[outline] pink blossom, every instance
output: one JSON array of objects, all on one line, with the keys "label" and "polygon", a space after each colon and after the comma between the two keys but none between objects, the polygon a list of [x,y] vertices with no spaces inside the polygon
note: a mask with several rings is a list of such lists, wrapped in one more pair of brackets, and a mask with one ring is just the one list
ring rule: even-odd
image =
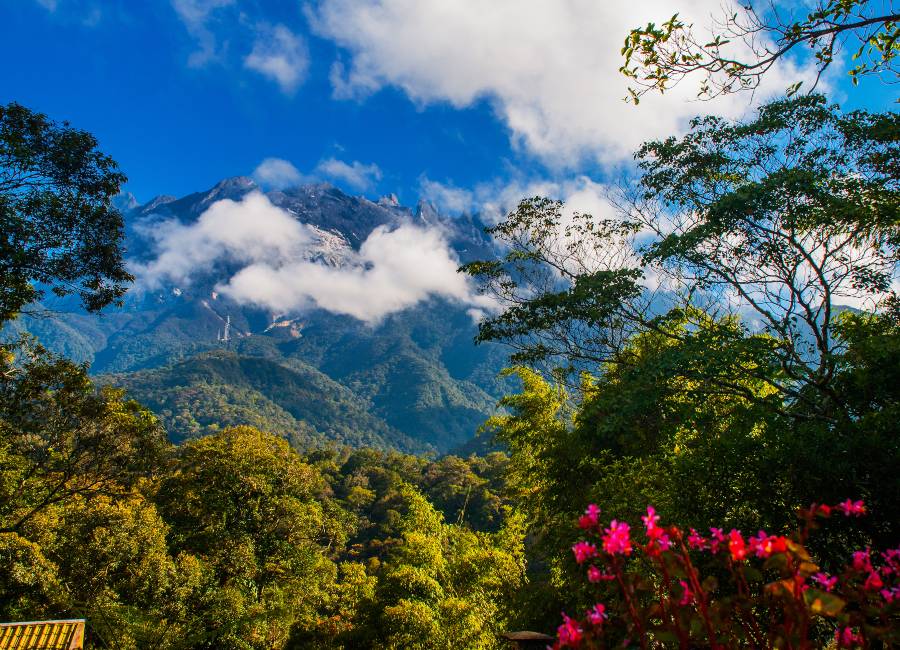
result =
[{"label": "pink blossom", "polygon": [[867,578],[864,584],[864,589],[871,591],[876,591],[880,590],[885,586],[882,579],[878,572],[872,571]]},{"label": "pink blossom", "polygon": [[900,574],[900,549],[890,549],[882,553],[882,557],[886,565],[882,567],[882,574],[886,576],[893,574]]},{"label": "pink blossom", "polygon": [[597,583],[597,582],[614,580],[615,576],[603,572],[592,564],[588,569],[587,574],[588,581],[592,583]]},{"label": "pink blossom", "polygon": [[581,643],[583,636],[583,630],[578,623],[569,617],[563,611],[563,624],[558,627],[557,632],[559,647],[570,647],[577,648]]},{"label": "pink blossom", "polygon": [[756,537],[751,537],[749,540],[750,549],[755,553],[756,557],[763,558],[767,558],[776,553],[786,552],[787,548],[787,541],[785,537],[770,535],[761,530]]},{"label": "pink blossom", "polygon": [[710,549],[712,553],[717,554],[722,544],[726,542],[726,539],[721,528],[714,528],[710,527],[711,538]]},{"label": "pink blossom", "polygon": [[860,635],[853,632],[852,628],[848,627],[837,629],[834,636],[839,648],[851,648],[855,645],[858,645],[862,643],[862,639]]},{"label": "pink blossom", "polygon": [[853,501],[848,498],[847,500],[835,506],[834,507],[842,512],[846,516],[862,516],[867,512],[863,501],[861,500]]},{"label": "pink blossom", "polygon": [[587,620],[594,626],[600,626],[607,617],[605,605],[599,603],[586,613]]},{"label": "pink blossom", "polygon": [[819,572],[811,576],[813,580],[819,584],[825,591],[830,592],[838,582],[838,578],[836,576],[830,577],[826,574],[822,572]]},{"label": "pink blossom", "polygon": [[644,523],[648,533],[652,530],[658,527],[657,524],[660,518],[656,513],[654,506],[647,506],[647,515],[640,517]]},{"label": "pink blossom", "polygon": [[603,549],[610,554],[616,554],[621,553],[629,556],[632,551],[632,547],[630,537],[630,528],[628,524],[624,522],[619,522],[614,519],[610,523],[610,527],[605,530],[605,534],[602,541]]},{"label": "pink blossom", "polygon": [[702,550],[708,547],[709,542],[699,535],[695,529],[691,527],[690,534],[687,539],[689,547],[696,550]]},{"label": "pink blossom", "polygon": [[577,564],[582,564],[587,560],[597,556],[597,547],[592,543],[580,541],[571,547],[575,557]]},{"label": "pink blossom", "polygon": [[748,550],[745,542],[739,530],[733,529],[728,536],[728,548],[732,558],[735,561],[741,561],[745,560],[748,554]]},{"label": "pink blossom", "polygon": [[871,562],[870,551],[868,548],[864,551],[857,551],[852,554],[852,565],[855,570],[862,572],[871,572],[873,569]]},{"label": "pink blossom", "polygon": [[688,605],[694,601],[694,595],[690,588],[688,584],[685,580],[679,580],[680,585],[683,589],[683,593],[678,605],[684,606]]},{"label": "pink blossom", "polygon": [[584,530],[588,530],[597,526],[599,520],[600,508],[594,504],[589,504],[585,511],[585,514],[580,517],[578,521],[578,526]]},{"label": "pink blossom", "polygon": [[894,587],[890,589],[882,589],[880,592],[881,595],[887,603],[893,603],[895,600],[900,599],[900,587]]}]

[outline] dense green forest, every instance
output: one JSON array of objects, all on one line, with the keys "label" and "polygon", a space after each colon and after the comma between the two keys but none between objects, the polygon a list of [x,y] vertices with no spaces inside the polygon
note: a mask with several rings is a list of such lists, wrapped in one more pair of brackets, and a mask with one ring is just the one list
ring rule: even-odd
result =
[{"label": "dense green forest", "polygon": [[[503,410],[484,424],[482,455],[410,455],[419,448],[380,420],[369,420],[357,394],[336,385],[310,365],[212,352],[156,370],[92,380],[85,366],[50,353],[29,336],[0,346],[0,620],[86,617],[91,648],[500,648],[505,631],[529,628],[557,634],[556,647],[822,647],[887,647],[899,642],[900,584],[900,301],[895,293],[900,232],[900,119],[896,112],[845,111],[825,97],[793,90],[742,121],[698,117],[683,136],[646,143],[636,154],[637,174],[610,195],[616,216],[570,215],[559,201],[531,197],[489,230],[500,254],[461,268],[506,308],[480,321],[478,340],[508,345],[517,390],[501,400]],[[116,307],[132,280],[123,262],[123,218],[109,203],[126,178],[90,135],[12,103],[0,109],[0,325],[11,322],[49,293],[75,296],[89,312]],[[628,73],[648,91],[667,87],[659,78],[672,35],[686,29],[674,20],[666,28],[634,31]],[[680,531],[658,526],[655,512],[692,534],[683,556],[721,544],[734,581],[710,562],[702,599],[691,563],[662,562],[662,578],[652,566]],[[811,522],[841,509],[846,513],[811,535],[793,536],[799,511]],[[756,593],[753,629],[739,630],[741,599]],[[802,558],[786,588],[775,578],[784,557]],[[330,401],[303,397],[310,384],[331,393]],[[850,557],[858,575],[834,587]],[[647,540],[624,525],[644,519]],[[797,596],[782,612],[779,589]],[[575,540],[596,531],[601,547]],[[586,613],[583,624],[559,612]]]}]

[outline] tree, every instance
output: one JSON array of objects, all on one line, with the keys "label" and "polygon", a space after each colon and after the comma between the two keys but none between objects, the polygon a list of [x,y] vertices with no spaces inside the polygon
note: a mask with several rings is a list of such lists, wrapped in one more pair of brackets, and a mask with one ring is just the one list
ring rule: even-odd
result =
[{"label": "tree", "polygon": [[48,353],[38,345],[27,344],[16,349],[19,360],[9,347],[0,348],[0,511],[0,532],[18,532],[35,516],[46,508],[82,496],[125,494],[141,480],[159,472],[169,447],[164,433],[151,413],[132,401],[123,399],[122,392],[107,388],[97,391],[83,367]]},{"label": "tree", "polygon": [[[793,7],[784,7],[773,1],[752,3],[728,10],[715,22],[710,34],[698,32],[692,24],[686,24],[676,14],[658,26],[654,23],[631,30],[622,50],[625,61],[620,70],[634,83],[629,89],[629,99],[636,104],[645,93],[652,91],[664,92],[692,74],[702,78],[698,97],[709,98],[742,90],[755,90],[767,72],[788,54],[805,48],[814,61],[818,79],[831,65],[843,47],[857,42],[852,58],[857,63],[848,71],[855,85],[863,75],[877,74],[896,78],[896,62],[900,32],[900,15],[888,0],[816,0],[800,8],[812,7],[809,13],[796,15]],[[788,89],[789,95],[797,92],[803,82],[797,82]]]},{"label": "tree", "polygon": [[290,636],[292,626],[312,620],[327,585],[335,580],[335,567],[326,555],[327,547],[340,545],[344,534],[340,523],[328,515],[323,477],[308,464],[284,440],[249,427],[233,427],[204,438],[183,443],[175,467],[161,482],[156,499],[164,519],[171,526],[170,547],[173,555],[185,553],[201,558],[205,596],[192,604],[191,610],[199,637],[216,648],[263,648],[282,647]]},{"label": "tree", "polygon": [[133,278],[126,270],[122,255],[124,228],[122,217],[109,203],[126,179],[112,159],[97,149],[97,140],[90,134],[55,122],[16,103],[0,106],[0,324],[12,318],[27,304],[40,299],[48,287],[57,297],[76,293],[86,310],[96,311],[119,300]]},{"label": "tree", "polygon": [[[686,137],[646,143],[637,154],[643,172],[637,192],[626,190],[612,198],[619,209],[615,218],[595,219],[589,215],[565,215],[562,204],[544,199],[525,200],[506,220],[490,230],[509,250],[502,260],[476,262],[462,267],[509,307],[504,312],[480,323],[479,340],[509,342],[518,348],[516,362],[566,361],[575,366],[628,360],[618,354],[633,334],[661,329],[657,319],[673,308],[688,316],[709,312],[714,318],[692,321],[692,328],[715,327],[723,315],[742,312],[761,323],[757,330],[769,338],[752,338],[780,368],[777,375],[764,363],[745,368],[794,402],[807,402],[808,409],[795,415],[834,418],[831,408],[846,413],[832,389],[836,348],[832,330],[834,316],[842,300],[873,307],[891,292],[900,238],[898,155],[900,123],[896,114],[844,113],[818,95],[768,103],[747,123],[733,123],[714,117],[696,119]],[[809,400],[807,386],[831,401]]]}]

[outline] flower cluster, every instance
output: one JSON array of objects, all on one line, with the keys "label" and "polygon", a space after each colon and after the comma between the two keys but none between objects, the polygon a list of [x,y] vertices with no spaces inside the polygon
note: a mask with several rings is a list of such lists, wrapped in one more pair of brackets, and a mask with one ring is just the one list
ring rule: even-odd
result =
[{"label": "flower cluster", "polygon": [[[833,516],[858,517],[867,514],[865,503],[848,499],[835,505],[813,505],[800,513],[805,524],[791,538],[761,531],[747,537],[738,529],[710,528],[707,536],[692,528],[686,535],[678,526],[665,526],[652,505],[641,518],[644,530],[636,539],[628,523],[613,519],[606,525],[600,520],[601,509],[592,503],[578,520],[578,527],[597,541],[582,540],[571,546],[577,565],[586,567],[587,581],[606,590],[605,604],[598,602],[579,620],[564,614],[554,648],[594,648],[622,644],[649,647],[651,639],[668,639],[682,647],[705,646],[712,648],[765,645],[804,647],[828,643],[820,637],[822,626],[814,623],[817,617],[830,621],[834,631],[833,643],[840,648],[868,647],[873,643],[900,643],[900,548],[877,553],[868,548],[855,551],[843,571],[831,575],[818,568],[806,550],[805,541],[814,520]],[[696,565],[719,566],[732,581],[723,585],[720,578],[703,578]],[[652,575],[647,576],[648,561]]]}]

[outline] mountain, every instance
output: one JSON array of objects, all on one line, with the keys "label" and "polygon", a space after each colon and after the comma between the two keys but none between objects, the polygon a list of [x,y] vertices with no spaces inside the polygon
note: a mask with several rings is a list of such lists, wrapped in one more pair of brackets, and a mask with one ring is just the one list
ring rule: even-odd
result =
[{"label": "mountain", "polygon": [[[434,298],[389,316],[375,326],[321,310],[279,313],[229,300],[214,289],[235,270],[227,261],[197,271],[188,284],[165,284],[150,291],[130,291],[122,308],[97,316],[85,314],[68,299],[47,299],[45,314],[24,316],[7,329],[3,336],[29,331],[51,349],[91,365],[91,372],[102,382],[119,386],[157,412],[173,440],[204,434],[216,426],[247,423],[284,435],[300,447],[331,442],[405,450],[445,452],[470,443],[479,425],[491,414],[505,386],[496,376],[507,360],[505,351],[496,345],[473,346],[476,327],[464,306]],[[349,195],[326,183],[265,192],[269,200],[307,226],[315,241],[306,254],[320,264],[340,268],[376,228],[410,222],[440,229],[462,263],[492,254],[491,244],[476,216],[445,217],[423,202],[414,210],[400,205],[393,196],[374,201]],[[127,257],[143,264],[155,257],[154,234],[174,224],[189,227],[217,200],[239,200],[259,188],[250,178],[238,177],[224,180],[208,190],[181,197],[159,196],[142,205],[129,195],[117,197],[116,205],[126,217]],[[227,322],[230,341],[221,342]]]}]

